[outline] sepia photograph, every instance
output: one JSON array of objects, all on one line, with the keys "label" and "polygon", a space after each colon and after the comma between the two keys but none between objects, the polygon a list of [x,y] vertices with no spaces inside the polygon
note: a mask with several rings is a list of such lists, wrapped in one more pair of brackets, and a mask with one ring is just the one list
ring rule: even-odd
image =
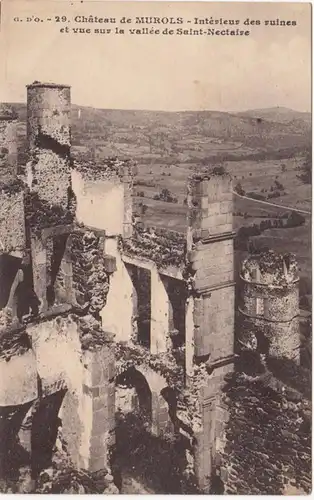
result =
[{"label": "sepia photograph", "polygon": [[0,494],[124,494],[309,495],[312,488],[312,415],[311,411],[312,317],[311,211],[312,203],[312,5],[308,3],[57,0],[1,0],[0,9]]}]

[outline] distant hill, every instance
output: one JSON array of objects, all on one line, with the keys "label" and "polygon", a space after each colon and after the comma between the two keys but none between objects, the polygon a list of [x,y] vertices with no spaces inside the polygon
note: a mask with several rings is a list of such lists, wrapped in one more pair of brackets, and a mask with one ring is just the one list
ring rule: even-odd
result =
[{"label": "distant hill", "polygon": [[[137,110],[123,110],[101,109],[74,105],[72,107],[72,130],[73,152],[76,157],[90,159],[97,157],[101,160],[106,156],[130,156],[145,163],[158,158],[164,163],[171,163],[175,161],[197,163],[204,161],[221,161],[270,157],[283,157],[308,148],[311,142],[311,127],[310,114],[297,112],[286,108],[274,108],[246,111],[242,113],[231,113],[215,111],[194,111],[172,112]],[[19,129],[20,151],[24,151],[26,147],[26,105],[22,103],[11,103],[19,115],[20,121]]]},{"label": "distant hill", "polygon": [[248,110],[243,112],[237,113],[239,116],[256,118],[260,118],[269,121],[280,123],[290,123],[294,121],[301,123],[303,121],[307,124],[311,124],[311,113],[307,112],[302,112],[294,110],[289,108],[283,107],[276,107]]}]

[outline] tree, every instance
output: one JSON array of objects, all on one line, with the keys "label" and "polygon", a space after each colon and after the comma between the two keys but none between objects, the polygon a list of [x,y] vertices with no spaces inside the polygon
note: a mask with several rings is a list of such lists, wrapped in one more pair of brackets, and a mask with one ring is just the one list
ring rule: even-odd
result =
[{"label": "tree", "polygon": [[148,206],[144,204],[142,204],[141,209],[141,213],[143,216],[146,212],[148,208]]},{"label": "tree", "polygon": [[238,194],[243,196],[244,194],[245,196],[245,192],[240,182],[238,182],[235,187],[234,189]]},{"label": "tree", "polygon": [[312,157],[311,152],[310,150],[306,153],[304,162],[301,168],[302,173],[298,176],[303,183],[306,184],[311,184],[312,182]]},{"label": "tree", "polygon": [[305,219],[304,216],[299,213],[295,211],[292,211],[289,216],[286,225],[286,227],[295,227],[303,225],[305,223]]}]

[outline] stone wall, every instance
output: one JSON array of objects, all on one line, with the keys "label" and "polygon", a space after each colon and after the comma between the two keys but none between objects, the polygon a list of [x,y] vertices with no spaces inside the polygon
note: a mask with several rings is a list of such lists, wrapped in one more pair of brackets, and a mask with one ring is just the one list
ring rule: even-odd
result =
[{"label": "stone wall", "polygon": [[14,111],[8,106],[1,105],[0,108],[0,171],[1,183],[10,183],[16,178],[17,168],[17,117]]},{"label": "stone wall", "polygon": [[77,210],[76,215],[78,222],[97,229],[105,230],[108,236],[123,234],[124,210],[124,184],[120,182],[119,178],[109,180],[101,179],[91,180],[86,178],[78,171],[72,171],[72,181],[73,189],[77,199]]},{"label": "stone wall", "polygon": [[67,443],[69,453],[77,467],[86,469],[90,471],[95,471],[103,469],[109,465],[109,448],[114,443],[115,413],[114,361],[113,353],[110,348],[104,346],[92,351],[83,351],[80,363],[80,372],[75,380],[75,387],[71,388],[65,396],[61,412],[64,439]]},{"label": "stone wall", "polygon": [[280,494],[309,493],[311,489],[311,422],[310,403],[304,399],[301,394],[290,390],[282,391],[282,385],[269,387],[265,379],[254,382],[248,380],[240,374],[236,374],[230,380],[226,393],[225,402],[230,412],[230,417],[225,436],[226,440],[224,451],[221,456],[220,477],[224,487],[224,492],[228,494]]},{"label": "stone wall", "polygon": [[80,374],[80,366],[77,352],[80,348],[79,335],[77,324],[66,317],[58,317],[53,319],[39,322],[28,326],[27,331],[31,339],[32,347],[36,360],[36,368],[41,381],[41,391],[43,396],[47,396],[63,388],[72,386]]},{"label": "stone wall", "polygon": [[19,189],[15,191],[5,190],[3,189],[0,193],[0,252],[9,253],[16,251],[20,257],[23,253],[26,247],[25,234],[24,203],[24,193]]},{"label": "stone wall", "polygon": [[192,268],[195,272],[194,279],[194,286],[198,291],[209,287],[213,287],[218,284],[233,281],[234,277],[233,252],[233,242],[231,238],[230,240],[206,242],[208,241],[199,241],[194,244],[194,249],[190,252],[189,256]]}]

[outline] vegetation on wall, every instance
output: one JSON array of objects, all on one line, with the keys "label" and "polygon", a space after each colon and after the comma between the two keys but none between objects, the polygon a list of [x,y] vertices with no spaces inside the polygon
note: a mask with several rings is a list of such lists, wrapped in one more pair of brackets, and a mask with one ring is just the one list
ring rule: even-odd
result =
[{"label": "vegetation on wall", "polygon": [[104,251],[101,237],[90,231],[83,232],[77,231],[71,234],[71,239],[72,243],[71,248],[73,276],[73,281],[77,302],[82,309],[89,313],[97,319],[99,319],[100,310],[104,307],[109,289],[109,278],[105,268]]},{"label": "vegetation on wall", "polygon": [[122,342],[117,342],[115,345],[116,369],[116,373],[119,374],[134,366],[147,366],[161,375],[166,379],[167,385],[177,391],[183,388],[184,374],[182,367],[178,366],[175,359],[170,352],[167,352],[159,354],[151,354],[146,348],[139,345],[133,345]]},{"label": "vegetation on wall", "polygon": [[127,255],[140,257],[154,261],[158,268],[164,268],[171,265],[179,267],[184,267],[185,260],[186,238],[184,234],[174,232],[165,230],[159,230],[152,228],[148,229],[135,226],[133,236],[130,238],[121,240],[120,247],[123,253]]},{"label": "vegetation on wall", "polygon": [[74,221],[75,213],[75,199],[72,195],[68,209],[65,210],[62,206],[53,204],[41,199],[37,193],[28,190],[25,194],[25,211],[28,224],[35,229],[41,229],[48,227],[66,224],[70,224]]}]

